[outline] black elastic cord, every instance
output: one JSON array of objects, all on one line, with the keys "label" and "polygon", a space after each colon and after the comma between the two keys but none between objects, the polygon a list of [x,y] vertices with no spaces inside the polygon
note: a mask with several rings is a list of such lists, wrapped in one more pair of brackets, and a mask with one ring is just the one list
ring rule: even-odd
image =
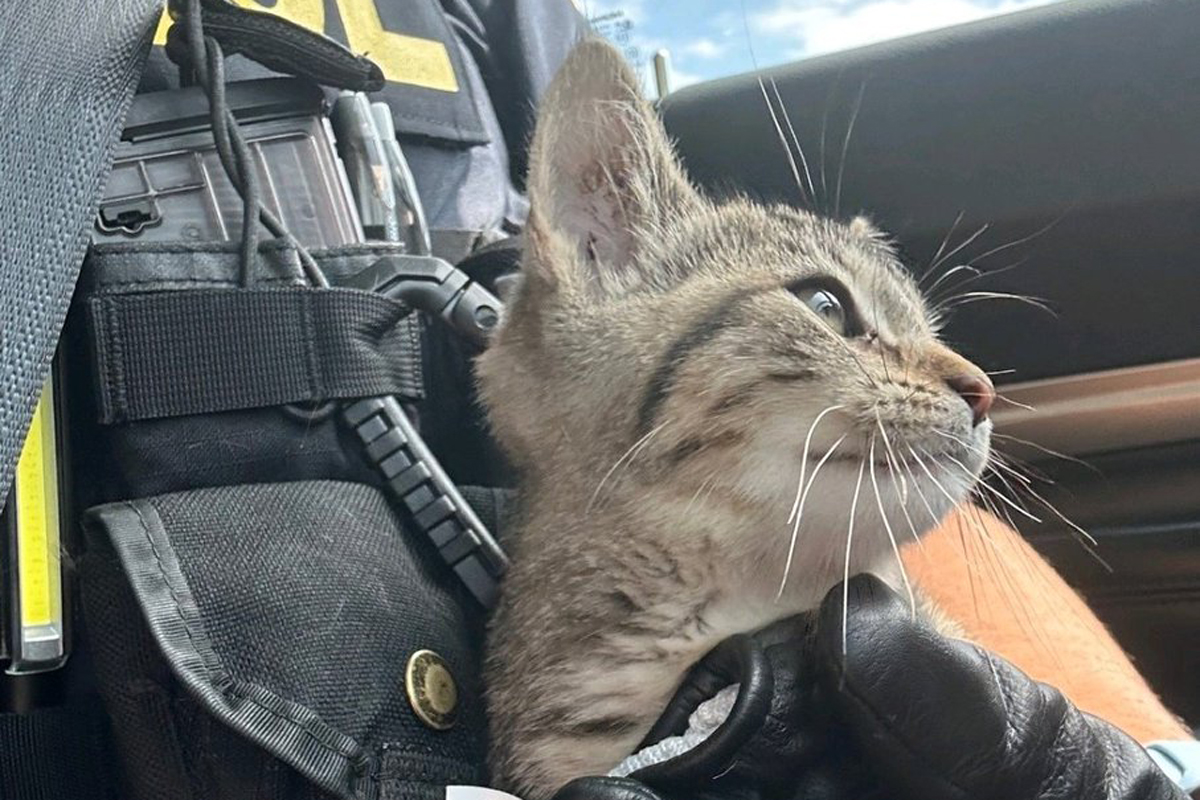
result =
[{"label": "black elastic cord", "polygon": [[231,180],[240,187],[240,194],[243,200],[243,226],[240,257],[241,283],[244,288],[254,281],[253,267],[258,248],[258,212],[261,207],[257,171],[255,167],[252,154],[245,142],[230,135],[226,111],[225,82],[223,54],[219,44],[211,37],[205,37],[211,119],[218,154],[231,153],[238,177],[230,176]]},{"label": "black elastic cord", "polygon": [[235,118],[226,103],[223,53],[215,40],[204,36],[200,0],[189,0],[186,27],[193,71],[208,95],[215,147],[223,168],[243,203],[244,208],[240,258],[241,282],[244,287],[253,283],[258,244],[257,222],[261,221],[270,233],[286,242],[295,249],[310,283],[323,288],[329,285],[318,265],[307,250],[286,229],[280,220],[261,203],[257,174],[250,148],[242,134]]}]

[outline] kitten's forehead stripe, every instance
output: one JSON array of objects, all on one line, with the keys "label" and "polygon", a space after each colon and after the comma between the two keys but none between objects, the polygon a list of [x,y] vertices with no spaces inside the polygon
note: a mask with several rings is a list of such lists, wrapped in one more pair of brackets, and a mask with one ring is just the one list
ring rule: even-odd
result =
[{"label": "kitten's forehead stripe", "polygon": [[[760,294],[789,288],[787,283],[749,288],[730,295],[725,298],[674,342],[660,362],[648,383],[639,408],[637,434],[643,435],[649,432],[661,407],[672,389],[676,373],[687,358],[693,351],[709,343],[735,320],[740,306]],[[780,381],[791,381],[810,378],[812,373],[806,370],[797,370],[786,374],[778,373],[767,376]],[[791,350],[787,355],[794,357],[799,354]]]},{"label": "kitten's forehead stripe", "polygon": [[739,292],[725,298],[674,342],[658,365],[649,382],[639,407],[638,422],[638,434],[645,434],[650,430],[660,408],[671,390],[677,371],[690,352],[708,343],[733,321],[737,308],[751,296],[753,292]]}]

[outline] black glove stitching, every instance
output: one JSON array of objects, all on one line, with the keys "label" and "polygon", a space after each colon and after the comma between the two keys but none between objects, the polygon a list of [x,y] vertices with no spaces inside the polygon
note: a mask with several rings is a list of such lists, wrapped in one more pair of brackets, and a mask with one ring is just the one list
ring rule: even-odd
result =
[{"label": "black glove stitching", "polygon": [[[956,782],[945,777],[940,770],[930,763],[888,724],[881,713],[874,708],[843,674],[843,683],[842,692],[862,710],[866,712],[876,723],[879,729],[887,732],[894,743],[898,744],[915,761],[926,768],[928,774],[934,775],[937,781],[950,788],[959,797],[970,800],[974,800],[975,795],[970,793]],[[837,674],[836,665],[832,674]]]},{"label": "black glove stitching", "polygon": [[1013,706],[1009,684],[1002,678],[1000,669],[994,657],[990,652],[978,645],[972,643],[972,647],[984,660],[992,674],[997,688],[1004,715],[1005,732],[1004,739],[1004,751],[1006,756],[1014,752],[1018,738],[1017,732],[1013,725]]},{"label": "black glove stitching", "polygon": [[[1046,770],[1038,787],[1038,797],[1046,797],[1051,784],[1060,781],[1065,777],[1062,741],[1068,730],[1067,719],[1070,709],[1065,709],[1058,716],[1054,737],[1049,747],[1050,768]],[[1106,775],[1104,797],[1109,796]],[[1073,748],[1078,756],[1078,745]]]}]

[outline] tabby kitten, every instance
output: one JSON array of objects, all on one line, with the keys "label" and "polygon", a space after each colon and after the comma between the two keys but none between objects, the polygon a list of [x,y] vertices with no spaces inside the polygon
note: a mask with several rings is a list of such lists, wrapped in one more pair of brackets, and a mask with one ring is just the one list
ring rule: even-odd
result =
[{"label": "tabby kitten", "polygon": [[531,209],[524,276],[501,329],[477,367],[494,434],[522,473],[520,517],[506,542],[513,560],[491,628],[486,672],[496,784],[532,800],[546,796],[574,776],[606,773],[633,750],[655,720],[689,666],[722,639],[814,606],[846,574],[885,569],[896,560],[894,538],[917,536],[966,496],[982,468],[989,447],[991,384],[981,370],[940,344],[929,310],[885,239],[861,218],[846,224],[793,208],[733,200],[718,205],[691,186],[630,69],[610,46],[591,40],[576,47],[545,95],[532,147],[529,183]]}]

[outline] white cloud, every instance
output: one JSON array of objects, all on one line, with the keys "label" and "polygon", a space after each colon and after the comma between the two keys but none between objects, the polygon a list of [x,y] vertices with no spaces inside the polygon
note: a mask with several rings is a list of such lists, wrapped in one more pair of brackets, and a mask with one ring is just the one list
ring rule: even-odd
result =
[{"label": "white cloud", "polygon": [[719,12],[708,20],[709,28],[717,33],[722,37],[727,39],[737,35],[744,36],[745,30],[744,18],[741,12],[736,13],[729,10]]},{"label": "white cloud", "polygon": [[1046,3],[1051,0],[1003,0],[998,4],[975,0],[869,0],[863,4],[837,0],[779,0],[773,8],[751,16],[751,26],[758,35],[791,38],[796,45],[790,54],[796,57],[824,54],[992,16]]},{"label": "white cloud", "polygon": [[724,54],[726,50],[726,45],[715,43],[711,38],[703,37],[687,43],[680,48],[683,53],[706,59],[716,58]]},{"label": "white cloud", "polygon": [[672,92],[693,84],[701,82],[704,78],[702,76],[678,69],[672,66],[669,72],[669,88]]}]

